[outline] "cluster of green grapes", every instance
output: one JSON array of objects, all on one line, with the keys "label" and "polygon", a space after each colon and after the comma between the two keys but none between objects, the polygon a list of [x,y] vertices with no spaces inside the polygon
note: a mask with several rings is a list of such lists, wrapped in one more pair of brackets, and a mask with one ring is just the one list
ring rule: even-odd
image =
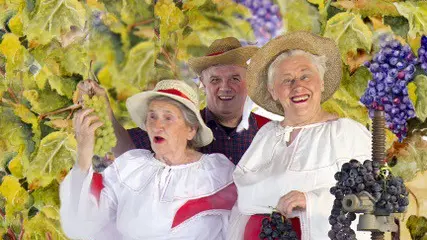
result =
[{"label": "cluster of green grapes", "polygon": [[411,215],[408,219],[406,223],[406,225],[409,231],[410,231],[411,237],[414,240],[427,240],[427,218],[423,216],[419,216]]},{"label": "cluster of green grapes", "polygon": [[115,146],[117,142],[117,139],[114,133],[114,129],[111,121],[108,115],[107,108],[107,103],[105,98],[94,95],[91,99],[88,95],[83,95],[83,108],[85,109],[89,108],[94,110],[94,112],[100,119],[104,124],[95,131],[95,136],[96,140],[95,141],[94,154],[100,156],[105,156],[109,151],[110,153],[111,148]]}]

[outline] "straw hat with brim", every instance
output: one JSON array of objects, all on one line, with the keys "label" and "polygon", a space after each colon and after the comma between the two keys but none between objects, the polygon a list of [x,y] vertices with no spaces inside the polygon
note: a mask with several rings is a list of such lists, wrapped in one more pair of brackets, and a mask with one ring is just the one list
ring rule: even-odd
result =
[{"label": "straw hat with brim", "polygon": [[327,59],[326,66],[326,71],[324,77],[324,91],[322,92],[321,101],[322,103],[331,97],[339,87],[342,75],[342,64],[339,49],[333,40],[326,38],[307,32],[300,31],[298,32],[292,32],[278,37],[270,41],[253,55],[247,71],[247,79],[248,94],[254,102],[263,108],[273,113],[284,116],[284,112],[283,108],[279,102],[274,100],[268,90],[268,69],[270,65],[276,58],[280,54],[288,50],[298,49],[320,56],[324,55]]},{"label": "straw hat with brim", "polygon": [[212,66],[217,65],[234,65],[246,68],[247,66],[247,62],[251,57],[259,48],[255,46],[248,46],[242,47],[241,43],[236,38],[232,37],[228,37],[226,38],[218,39],[213,42],[209,47],[207,52],[205,56],[189,59],[188,63],[191,69],[199,75],[201,75],[202,71]]},{"label": "straw hat with brim", "polygon": [[128,110],[132,119],[141,129],[146,130],[145,121],[146,121],[148,106],[148,101],[151,97],[158,96],[165,96],[183,104],[196,115],[199,123],[199,127],[197,133],[199,141],[195,142],[195,147],[202,147],[207,145],[212,142],[213,138],[212,132],[205,124],[200,114],[199,107],[198,95],[194,89],[183,81],[177,80],[164,80],[157,83],[157,84],[152,91],[147,91],[136,94],[127,99],[126,104]]}]

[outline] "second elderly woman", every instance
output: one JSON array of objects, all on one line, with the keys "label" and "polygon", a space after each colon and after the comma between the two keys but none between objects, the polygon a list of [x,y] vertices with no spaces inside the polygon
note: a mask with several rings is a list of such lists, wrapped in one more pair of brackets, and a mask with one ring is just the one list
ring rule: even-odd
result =
[{"label": "second elderly woman", "polygon": [[[367,160],[371,155],[371,136],[365,127],[356,121],[346,118],[338,118],[322,109],[321,103],[330,98],[340,85],[342,66],[339,50],[333,41],[307,32],[293,32],[279,37],[269,42],[252,57],[248,70],[248,89],[250,97],[259,105],[269,111],[284,116],[284,121],[273,121],[267,124],[258,132],[249,148],[243,156],[233,175],[238,191],[237,205],[233,208],[228,239],[239,240],[248,240],[259,239],[263,217],[276,209],[283,215],[291,219],[294,229],[302,240],[326,240],[330,229],[328,218],[331,212],[334,198],[329,192],[329,188],[335,184],[334,173],[338,171],[343,163],[352,159]],[[360,233],[356,239],[368,239],[370,234]]]}]

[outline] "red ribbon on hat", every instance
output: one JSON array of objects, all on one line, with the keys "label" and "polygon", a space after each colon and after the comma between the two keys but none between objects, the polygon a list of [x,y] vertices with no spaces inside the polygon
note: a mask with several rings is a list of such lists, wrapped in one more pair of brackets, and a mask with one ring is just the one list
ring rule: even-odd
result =
[{"label": "red ribbon on hat", "polygon": [[206,55],[207,56],[214,56],[224,53],[223,51],[221,52],[216,52]]},{"label": "red ribbon on hat", "polygon": [[160,90],[157,90],[157,92],[159,92],[175,95],[186,99],[194,103],[194,102],[189,99],[185,94],[178,90],[174,89],[164,89]]}]

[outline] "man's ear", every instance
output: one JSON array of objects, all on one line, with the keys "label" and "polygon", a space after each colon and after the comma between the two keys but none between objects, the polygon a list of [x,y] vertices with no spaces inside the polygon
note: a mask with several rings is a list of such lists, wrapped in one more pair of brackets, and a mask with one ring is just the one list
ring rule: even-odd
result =
[{"label": "man's ear", "polygon": [[268,86],[268,90],[271,95],[273,99],[273,100],[277,101],[278,98],[276,92],[274,91],[274,87],[272,87]]},{"label": "man's ear", "polygon": [[322,81],[321,84],[321,92],[324,92],[324,81]]}]

